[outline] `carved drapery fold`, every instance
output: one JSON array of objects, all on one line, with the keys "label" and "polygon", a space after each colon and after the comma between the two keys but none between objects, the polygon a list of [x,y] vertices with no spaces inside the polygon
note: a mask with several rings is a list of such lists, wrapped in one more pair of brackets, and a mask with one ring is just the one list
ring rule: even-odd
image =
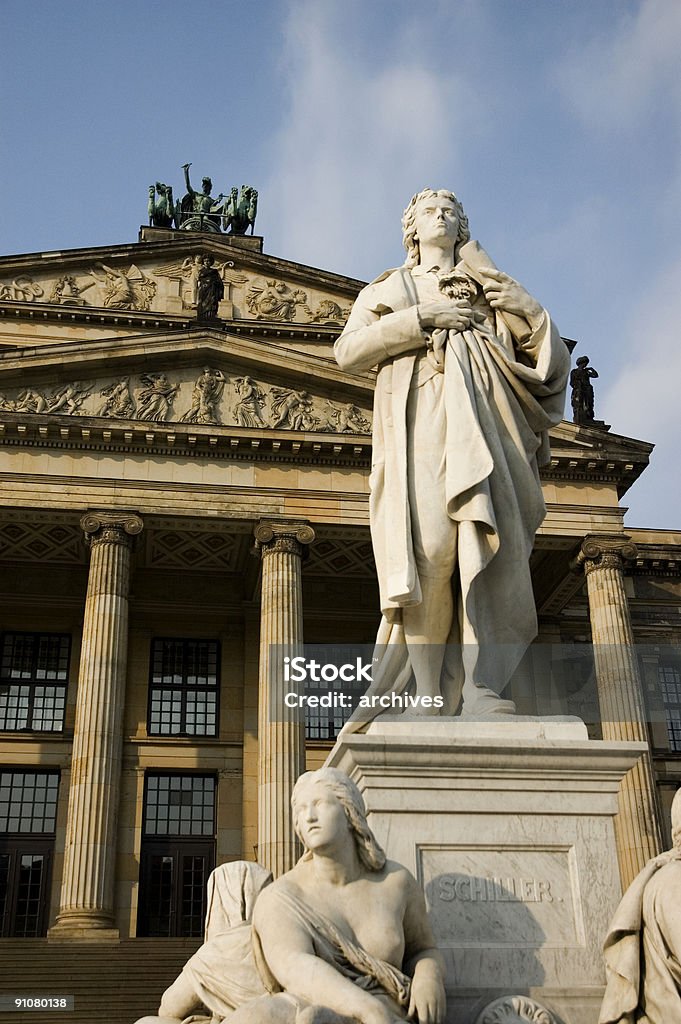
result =
[{"label": "carved drapery fold", "polygon": [[292,868],[299,854],[298,844],[291,821],[290,800],[295,781],[305,768],[304,710],[285,706],[285,693],[296,689],[296,685],[284,679],[284,660],[300,653],[303,641],[302,584],[302,562],[308,546],[314,539],[314,530],[305,522],[262,521],[254,528],[256,547],[262,557],[262,573],[258,720],[259,726],[258,793],[258,860],[277,875]]}]

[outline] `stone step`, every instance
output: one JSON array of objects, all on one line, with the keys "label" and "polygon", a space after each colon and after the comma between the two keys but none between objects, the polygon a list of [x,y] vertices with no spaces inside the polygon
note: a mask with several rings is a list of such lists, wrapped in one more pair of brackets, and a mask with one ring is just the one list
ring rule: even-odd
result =
[{"label": "stone step", "polygon": [[53,1011],[20,1011],[21,1024],[92,1024],[97,1020],[105,1020],[109,1024],[131,1024],[139,1017],[156,1011],[163,990],[176,978],[184,964],[200,944],[197,940],[151,939],[126,940],[114,945],[99,945],[79,943],[50,943],[45,939],[31,940],[3,939],[0,943],[0,990],[3,995],[74,995],[75,1012]]}]

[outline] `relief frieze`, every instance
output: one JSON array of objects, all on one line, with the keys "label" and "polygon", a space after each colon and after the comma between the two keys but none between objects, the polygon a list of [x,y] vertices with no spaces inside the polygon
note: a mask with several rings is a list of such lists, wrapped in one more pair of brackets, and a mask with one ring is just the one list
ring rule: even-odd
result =
[{"label": "relief frieze", "polygon": [[168,423],[183,423],[340,434],[366,434],[371,432],[371,412],[352,403],[344,403],[314,395],[310,391],[267,383],[246,375],[228,376],[219,368],[205,366],[198,370],[172,374],[160,368],[133,377],[127,375],[90,382],[74,381],[50,387],[33,385],[10,389],[0,394],[0,411],[29,414],[52,414],[64,416],[84,416]]},{"label": "relief frieze", "polygon": [[224,319],[254,319],[258,321],[340,326],[347,320],[351,308],[336,299],[312,289],[305,290],[278,278],[248,275],[237,268],[232,260],[219,261],[206,253],[195,253],[158,266],[130,264],[124,266],[98,261],[87,267],[63,268],[58,277],[39,274],[37,280],[27,274],[0,283],[0,300],[26,303],[41,302],[59,306],[104,308],[110,310],[146,312],[154,311],[174,315],[184,315],[199,308],[199,279],[208,267],[218,274],[224,286],[224,303],[220,303],[217,317]]}]

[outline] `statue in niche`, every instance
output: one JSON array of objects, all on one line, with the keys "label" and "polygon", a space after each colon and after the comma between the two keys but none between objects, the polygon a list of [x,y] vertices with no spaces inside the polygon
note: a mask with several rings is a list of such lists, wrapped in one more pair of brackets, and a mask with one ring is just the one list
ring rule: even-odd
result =
[{"label": "statue in niche", "polygon": [[581,356],[576,359],[576,367],[571,371],[569,381],[571,389],[571,403],[573,414],[573,422],[582,425],[589,425],[594,423],[594,391],[591,380],[599,377],[598,372],[589,365],[589,356]]},{"label": "statue in niche", "polygon": [[168,420],[171,407],[179,386],[170,384],[165,373],[149,373],[140,376],[140,381],[143,386],[137,393],[137,419],[161,422]]},{"label": "statue in niche", "polygon": [[131,394],[129,377],[125,376],[99,392],[106,400],[97,415],[115,418],[133,418],[135,413],[135,405]]},{"label": "statue in niche", "polygon": [[80,382],[74,382],[65,385],[55,390],[45,411],[49,413],[58,413],[70,415],[78,415],[80,408],[92,389],[93,385],[86,386]]},{"label": "statue in niche", "polygon": [[175,221],[175,210],[172,186],[157,181],[155,185],[149,186],[149,197],[148,210],[150,226],[166,228],[172,228]]},{"label": "statue in niche", "polygon": [[222,396],[227,379],[221,370],[206,367],[197,379],[192,392],[192,404],[189,410],[180,418],[180,422],[188,422],[202,424],[219,424],[217,406]]},{"label": "statue in niche", "polygon": [[202,180],[202,189],[200,193],[195,191],[190,183],[189,170],[191,163],[185,163],[183,167],[185,182],[187,191],[178,205],[176,223],[180,230],[220,232],[222,194],[216,200],[211,196],[212,182],[211,177],[205,176]]},{"label": "statue in niche", "polygon": [[292,389],[273,387],[271,393],[271,413],[272,421],[271,425],[274,429],[283,427],[295,430],[315,430],[319,425],[319,418],[314,415],[312,396],[306,391],[296,391]]},{"label": "statue in niche", "polygon": [[[155,269],[154,273],[158,276],[163,276],[182,282],[182,300],[184,308],[196,308],[198,300],[198,282],[199,274],[204,265],[204,255],[198,253],[192,256],[187,256],[183,260],[161,266]],[[226,261],[213,264],[220,274],[223,284],[227,286],[242,284],[247,281],[247,277],[233,270],[234,266],[234,261]]]},{"label": "statue in niche", "polygon": [[[223,926],[189,961],[178,978],[163,995],[158,1017],[144,1017],[136,1024],[177,1024],[191,1015],[195,1024],[223,1021],[230,1024],[397,1024],[408,1019],[423,1024],[442,1024],[446,1011],[441,959],[435,945],[421,888],[407,869],[387,859],[368,825],[362,795],[349,777],[337,769],[326,768],[300,776],[294,788],[292,803],[295,829],[306,851],[293,869],[269,885],[266,871],[256,865],[226,865]],[[233,877],[242,878],[243,895],[239,894]],[[201,1017],[201,1003],[209,1013]]]},{"label": "statue in niche", "polygon": [[307,298],[306,293],[300,289],[292,290],[288,285],[281,281],[257,278],[252,282],[246,297],[246,301],[249,311],[258,319],[273,319],[291,321],[295,318],[296,305],[305,305]]},{"label": "statue in niche", "polygon": [[16,279],[10,284],[0,284],[0,300],[21,301],[29,302],[34,300],[43,296],[44,292],[41,286],[35,283],[28,277],[23,276]]},{"label": "statue in niche", "polygon": [[49,301],[52,303],[77,306],[82,306],[86,304],[84,299],[80,296],[80,289],[77,284],[75,277],[68,275],[59,279],[54,285]]},{"label": "statue in niche", "polygon": [[222,211],[222,217],[223,229],[237,235],[244,235],[250,225],[252,235],[257,214],[258,191],[250,185],[242,185],[240,197],[236,187],[232,187],[229,198],[225,200]]},{"label": "statue in niche", "polygon": [[529,566],[535,534],[545,513],[537,466],[548,458],[547,430],[562,418],[570,354],[547,313],[518,282],[496,268],[471,235],[462,205],[451,191],[425,189],[412,198],[402,220],[407,260],[402,268],[387,271],[360,293],[334,349],[339,366],[352,372],[378,367],[374,407],[374,461],[370,513],[383,616],[377,639],[378,662],[369,694],[410,691],[421,699],[420,713],[454,715],[461,704],[462,717],[481,718],[514,714],[516,705],[500,696],[538,630]]},{"label": "statue in niche", "polygon": [[626,891],[611,923],[604,949],[607,973],[606,989],[598,1024],[670,1024],[681,1019],[681,789],[674,796],[671,811],[673,848],[650,860]]},{"label": "statue in niche", "polygon": [[224,295],[224,285],[219,270],[213,266],[214,261],[212,256],[206,255],[202,261],[202,265],[198,273],[196,295],[197,293],[197,320],[208,321],[217,319],[219,304]]},{"label": "statue in niche", "polygon": [[234,414],[237,424],[242,427],[265,427],[261,411],[265,404],[266,399],[265,394],[259,384],[250,375],[234,379],[234,387],[239,399],[234,408]]}]

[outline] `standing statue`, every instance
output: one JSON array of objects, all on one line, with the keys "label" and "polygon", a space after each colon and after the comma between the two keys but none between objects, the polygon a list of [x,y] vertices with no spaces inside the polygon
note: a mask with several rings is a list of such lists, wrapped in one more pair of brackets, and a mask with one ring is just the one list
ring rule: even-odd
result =
[{"label": "standing statue", "polygon": [[571,397],[571,403],[573,414],[573,422],[580,425],[589,425],[595,423],[594,402],[594,391],[591,380],[599,376],[598,372],[589,365],[589,357],[581,356],[576,359],[576,366],[570,373],[569,383],[572,390]]},{"label": "standing statue", "polygon": [[[223,1021],[227,1024],[399,1024],[407,1019],[422,1024],[442,1024],[446,1010],[441,960],[434,941],[421,888],[407,869],[387,859],[369,827],[361,794],[349,777],[337,769],[325,768],[302,775],[295,784],[292,800],[295,829],[304,846],[304,854],[294,868],[269,885],[266,872],[255,865],[228,865],[229,870],[243,879],[243,899],[239,899],[233,883],[221,901],[231,925],[202,946],[162,998],[158,1017],[144,1017],[136,1024],[178,1024],[205,1005],[210,1016],[191,1016],[195,1024]],[[240,919],[230,909],[242,907]],[[252,926],[248,924],[253,905]]]},{"label": "standing statue", "polygon": [[611,923],[604,949],[608,979],[598,1024],[668,1024],[681,1020],[681,789],[673,799],[671,814],[673,847],[647,863],[628,888]]},{"label": "standing statue", "polygon": [[224,295],[224,284],[220,273],[213,265],[214,261],[212,256],[203,256],[203,264],[198,273],[196,289],[197,301],[197,320],[205,321],[217,319],[219,304]]},{"label": "standing statue", "polygon": [[[368,694],[413,690],[419,698],[443,696],[442,714],[454,715],[463,697],[462,716],[477,718],[515,712],[514,702],[499,698],[538,630],[529,561],[536,532],[546,513],[537,468],[549,457],[547,430],[562,418],[569,364],[569,353],[545,309],[516,281],[498,269],[471,236],[463,207],[452,191],[425,189],[412,198],[402,220],[407,259],[403,267],[385,272],[360,293],[334,349],[340,367],[353,372],[378,367],[374,406],[370,516],[383,616],[377,639],[377,655],[384,651]],[[422,713],[439,713],[434,705]]]},{"label": "standing statue", "polygon": [[[166,228],[172,228],[175,220],[175,207],[174,207],[172,186],[167,185],[157,181],[155,185],[149,186],[149,201],[148,205],[149,225]],[[160,197],[157,202],[156,193]]]}]

